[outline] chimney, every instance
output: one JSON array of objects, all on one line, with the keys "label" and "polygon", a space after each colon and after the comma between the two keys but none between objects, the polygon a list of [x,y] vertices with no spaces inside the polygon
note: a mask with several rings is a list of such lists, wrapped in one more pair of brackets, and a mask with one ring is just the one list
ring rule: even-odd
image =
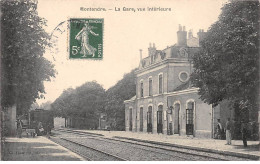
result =
[{"label": "chimney", "polygon": [[179,31],[182,31],[182,27],[179,23]]},{"label": "chimney", "polygon": [[188,40],[189,39],[193,37],[193,34],[192,30],[189,30],[188,36]]},{"label": "chimney", "polygon": [[179,31],[177,31],[177,42],[178,46],[187,46],[187,32],[185,26],[181,27],[181,25],[179,25]]},{"label": "chimney", "polygon": [[154,44],[153,42],[153,48],[151,42],[149,45],[148,52],[149,56],[151,56],[155,54],[156,52],[155,42]]},{"label": "chimney", "polygon": [[142,49],[138,50],[140,51],[140,61],[142,61]]},{"label": "chimney", "polygon": [[199,41],[199,46],[201,46],[201,40],[202,42],[205,38],[207,33],[206,31],[205,33],[203,29],[199,29],[199,32],[197,33]]}]

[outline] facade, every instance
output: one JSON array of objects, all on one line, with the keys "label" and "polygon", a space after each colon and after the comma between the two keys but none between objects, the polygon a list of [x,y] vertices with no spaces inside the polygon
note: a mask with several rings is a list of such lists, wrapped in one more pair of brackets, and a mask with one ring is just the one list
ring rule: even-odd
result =
[{"label": "facade", "polygon": [[199,51],[199,43],[207,33],[200,29],[198,33],[198,38],[193,37],[192,31],[190,30],[187,37],[187,31],[185,30],[185,26],[179,26],[179,30],[177,34],[178,43],[163,50],[157,50],[154,43],[148,49],[149,56],[142,59],[142,51],[140,51],[140,56],[141,56],[139,68],[136,72],[136,96],[130,99],[125,101],[125,125],[126,131],[149,133],[161,133],[167,135],[172,135],[174,134],[208,138],[213,137],[215,120],[212,106],[205,103],[199,99],[198,88],[190,87],[190,82],[189,77],[192,70],[192,63],[190,59],[195,53]]}]

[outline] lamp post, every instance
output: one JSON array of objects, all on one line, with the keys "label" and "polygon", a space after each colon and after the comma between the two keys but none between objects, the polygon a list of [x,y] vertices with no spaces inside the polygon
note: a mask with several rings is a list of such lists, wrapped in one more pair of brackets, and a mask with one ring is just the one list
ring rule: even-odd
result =
[{"label": "lamp post", "polygon": [[173,106],[172,106],[168,107],[168,108],[166,112],[167,114],[167,134],[170,135],[171,135],[171,133],[169,129],[169,123],[168,114],[172,114],[172,112]]}]

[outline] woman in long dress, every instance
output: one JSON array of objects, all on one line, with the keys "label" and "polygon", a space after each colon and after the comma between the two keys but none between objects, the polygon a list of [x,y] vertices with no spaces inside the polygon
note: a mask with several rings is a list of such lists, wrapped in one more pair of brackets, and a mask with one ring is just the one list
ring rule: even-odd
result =
[{"label": "woman in long dress", "polygon": [[22,136],[22,121],[18,119],[17,122],[17,129],[18,137],[21,138]]},{"label": "woman in long dress", "polygon": [[90,26],[88,25],[90,24],[85,23],[85,25],[82,29],[75,37],[75,39],[80,40],[81,40],[81,49],[80,54],[84,55],[81,57],[86,57],[88,55],[92,55],[92,58],[95,54],[96,50],[96,48],[92,47],[89,43],[89,35],[90,33],[95,36],[96,36],[100,35],[95,33],[91,30],[94,27]]}]

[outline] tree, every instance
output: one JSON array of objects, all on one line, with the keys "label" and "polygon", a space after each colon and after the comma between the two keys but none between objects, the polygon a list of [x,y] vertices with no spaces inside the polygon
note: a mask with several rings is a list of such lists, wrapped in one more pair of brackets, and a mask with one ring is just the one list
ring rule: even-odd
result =
[{"label": "tree", "polygon": [[88,82],[84,84],[77,88],[76,89],[76,98],[77,96],[76,102],[79,108],[79,112],[81,116],[85,114],[86,118],[96,118],[98,121],[99,113],[102,113],[100,112],[104,111],[105,95],[105,91],[103,87],[95,81],[91,81],[93,82]]},{"label": "tree", "polygon": [[108,89],[106,93],[107,96],[106,101],[105,110],[110,123],[112,124],[112,129],[117,130],[124,130],[125,126],[125,110],[124,101],[129,99],[133,97],[136,93],[135,76],[135,74],[136,68],[129,73],[124,75],[123,79],[119,81],[116,85]]},{"label": "tree", "polygon": [[57,117],[62,117],[66,119],[67,117],[71,115],[70,111],[72,107],[71,107],[70,103],[71,105],[72,98],[74,94],[75,90],[71,88],[67,88],[69,89],[63,91],[63,92],[51,105],[51,110],[54,116]]},{"label": "tree", "polygon": [[39,108],[42,109],[46,110],[50,110],[52,102],[51,101],[47,101],[47,102],[41,104]]},{"label": "tree", "polygon": [[37,102],[33,103],[30,107],[30,112],[31,110],[40,109],[40,107],[38,103]]},{"label": "tree", "polygon": [[49,35],[45,32],[43,27],[46,26],[46,20],[38,16],[37,9],[37,2],[29,0],[11,0],[13,1],[3,0],[1,3],[2,18],[1,16],[1,40],[2,45],[1,54],[2,52],[1,61],[1,87],[2,97],[1,104],[3,108],[16,105],[18,115],[26,112],[37,98],[44,98],[43,94],[45,93],[43,82],[48,81],[53,77],[55,77],[54,65],[44,58],[45,48],[50,45],[49,40]]},{"label": "tree", "polygon": [[101,85],[94,81],[90,82],[87,82],[84,84],[80,86],[75,89],[70,88],[64,91],[59,98],[56,99],[51,105],[51,109],[53,112],[55,116],[63,117],[66,118],[70,117],[72,118],[76,118],[84,121],[82,122],[87,123],[80,128],[82,128],[86,127],[91,128],[96,127],[98,126],[99,114],[104,111],[105,99],[105,91],[103,87]]},{"label": "tree", "polygon": [[192,82],[194,87],[199,87],[199,94],[204,101],[215,106],[219,104],[223,100],[228,100],[233,104],[238,103],[242,106],[248,105],[257,113],[257,102],[259,87],[259,21],[259,1],[237,1],[231,0],[229,3],[225,4],[219,17],[218,21],[213,24],[208,31],[205,39],[200,43],[202,44],[200,52],[193,57],[194,65],[194,72],[192,75]]}]

